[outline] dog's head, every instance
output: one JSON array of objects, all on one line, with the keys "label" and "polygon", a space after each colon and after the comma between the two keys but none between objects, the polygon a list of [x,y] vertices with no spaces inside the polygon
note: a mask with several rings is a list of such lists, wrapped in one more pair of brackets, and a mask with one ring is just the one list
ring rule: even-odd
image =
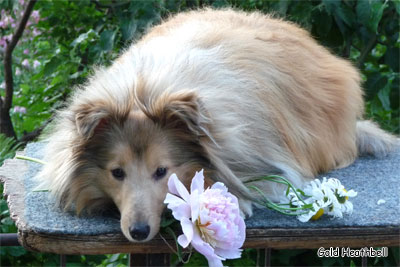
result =
[{"label": "dog's head", "polygon": [[95,101],[78,105],[73,108],[71,119],[74,123],[76,132],[80,139],[80,144],[74,149],[75,167],[72,176],[71,186],[66,192],[64,196],[67,202],[74,203],[78,212],[84,209],[97,208],[108,201],[114,203],[120,211],[122,232],[131,241],[148,241],[159,231],[160,220],[164,207],[163,201],[166,195],[168,178],[172,173],[176,173],[183,183],[188,185],[195,172],[203,168],[207,171],[212,169],[204,147],[204,140],[208,139],[208,119],[201,103],[194,92],[185,92],[165,93],[151,101],[135,101],[126,108],[115,103],[107,101]]}]

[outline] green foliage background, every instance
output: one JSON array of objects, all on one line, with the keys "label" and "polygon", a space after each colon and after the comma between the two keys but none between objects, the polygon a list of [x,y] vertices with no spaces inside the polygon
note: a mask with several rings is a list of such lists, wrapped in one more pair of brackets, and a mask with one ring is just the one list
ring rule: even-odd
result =
[{"label": "green foliage background", "polygon": [[[293,21],[308,29],[318,41],[339,56],[350,59],[361,71],[365,90],[366,110],[365,118],[371,118],[378,122],[383,129],[399,134],[399,50],[400,46],[399,31],[400,1],[369,0],[349,1],[320,0],[308,1],[277,0],[273,1],[257,0],[152,0],[141,1],[83,0],[75,1],[59,0],[57,1],[38,1],[34,9],[40,12],[40,21],[32,27],[41,33],[29,41],[19,43],[13,55],[13,69],[19,68],[23,70],[21,75],[14,75],[15,88],[13,105],[27,108],[26,114],[12,111],[12,119],[18,138],[36,129],[49,120],[56,109],[62,107],[75,85],[84,83],[95,65],[108,65],[118,54],[124,48],[139,38],[150,26],[175,13],[196,8],[210,6],[217,8],[232,7],[248,11],[257,10]],[[361,259],[317,258],[315,250],[282,250],[273,252],[272,265],[359,265]],[[58,265],[58,258],[54,255],[27,252],[19,247],[2,248],[0,253],[2,266],[11,265]],[[75,266],[85,265],[122,266],[127,264],[127,256],[122,254],[99,256],[75,256],[68,258],[68,265]],[[5,158],[12,157],[14,152],[19,146],[16,141],[0,136],[0,165]],[[16,228],[10,218],[5,200],[0,199],[1,232],[15,232]],[[232,266],[255,265],[260,251],[250,249],[245,252],[242,259],[226,262]],[[398,248],[390,250],[390,257],[371,260],[368,265],[399,265],[399,252]],[[22,9],[18,1],[4,0],[0,2],[0,9],[7,11]],[[36,60],[41,63],[37,68],[24,67],[21,62],[27,58],[31,64]],[[204,259],[196,254],[188,265],[205,264]],[[12,33],[11,29],[0,29],[0,36]],[[1,62],[0,83],[5,79]],[[29,55],[23,54],[26,49],[31,51]],[[4,90],[0,89],[0,95],[4,97]]]}]

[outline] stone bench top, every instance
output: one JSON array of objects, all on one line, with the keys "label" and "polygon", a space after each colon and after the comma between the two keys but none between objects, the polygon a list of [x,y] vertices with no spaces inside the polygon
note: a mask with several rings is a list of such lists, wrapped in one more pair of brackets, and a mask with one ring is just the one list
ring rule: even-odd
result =
[{"label": "stone bench top", "polygon": [[[347,189],[353,189],[358,192],[358,196],[351,199],[354,206],[354,212],[350,215],[346,215],[341,219],[323,215],[320,220],[304,223],[300,222],[294,216],[288,216],[266,209],[255,209],[253,217],[246,220],[247,230],[246,247],[299,248],[311,248],[337,246],[361,247],[366,246],[399,246],[400,224],[400,148],[387,157],[377,159],[372,157],[361,157],[348,167],[325,174],[319,177],[337,177]],[[129,253],[150,253],[171,252],[159,235],[148,243],[129,243],[121,233],[119,220],[109,217],[96,216],[92,217],[85,216],[79,217],[72,214],[63,212],[56,208],[48,192],[35,191],[37,184],[33,178],[41,168],[41,164],[15,159],[8,160],[0,169],[0,178],[5,184],[5,193],[9,205],[11,217],[15,220],[19,231],[19,240],[22,245],[32,250],[62,254],[80,254]],[[28,156],[41,159],[43,155],[43,143],[32,143],[27,146],[24,153]],[[380,199],[386,200],[384,204],[377,204]]]}]

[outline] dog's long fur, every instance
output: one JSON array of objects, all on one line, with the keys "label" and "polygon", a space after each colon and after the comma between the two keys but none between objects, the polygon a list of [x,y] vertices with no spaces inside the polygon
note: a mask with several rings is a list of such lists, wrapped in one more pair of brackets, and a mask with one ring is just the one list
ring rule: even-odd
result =
[{"label": "dog's long fur", "polygon": [[[59,112],[55,128],[49,138],[46,155],[47,163],[40,176],[62,206],[68,208],[75,206],[77,212],[99,208],[114,202],[121,212],[121,228],[128,239],[134,241],[129,232],[129,227],[138,221],[148,223],[151,230],[146,240],[150,239],[157,233],[169,176],[175,171],[187,186],[194,172],[204,168],[207,178],[225,183],[233,193],[238,195],[243,213],[251,214],[251,200],[257,197],[242,183],[253,177],[274,173],[283,175],[297,185],[319,173],[351,164],[359,153],[385,155],[396,140],[371,122],[362,121],[363,103],[359,72],[348,61],[338,58],[314,41],[307,32],[293,24],[258,13],[249,14],[230,10],[202,10],[180,14],[153,28],[142,39],[127,50],[108,68],[99,69],[84,86],[75,92],[67,108]],[[280,189],[274,183],[259,184],[271,198],[276,198]],[[128,176],[122,181],[115,180],[109,172],[116,167],[123,167]],[[153,173],[158,166],[168,167],[168,174],[164,179],[154,180]]]}]

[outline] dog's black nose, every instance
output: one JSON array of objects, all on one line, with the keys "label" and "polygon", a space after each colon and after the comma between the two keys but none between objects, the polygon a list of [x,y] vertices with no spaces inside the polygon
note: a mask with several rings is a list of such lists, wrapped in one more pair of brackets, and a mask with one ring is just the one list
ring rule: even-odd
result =
[{"label": "dog's black nose", "polygon": [[145,223],[137,223],[133,225],[128,229],[132,238],[136,240],[141,241],[147,238],[150,232],[150,226]]}]

